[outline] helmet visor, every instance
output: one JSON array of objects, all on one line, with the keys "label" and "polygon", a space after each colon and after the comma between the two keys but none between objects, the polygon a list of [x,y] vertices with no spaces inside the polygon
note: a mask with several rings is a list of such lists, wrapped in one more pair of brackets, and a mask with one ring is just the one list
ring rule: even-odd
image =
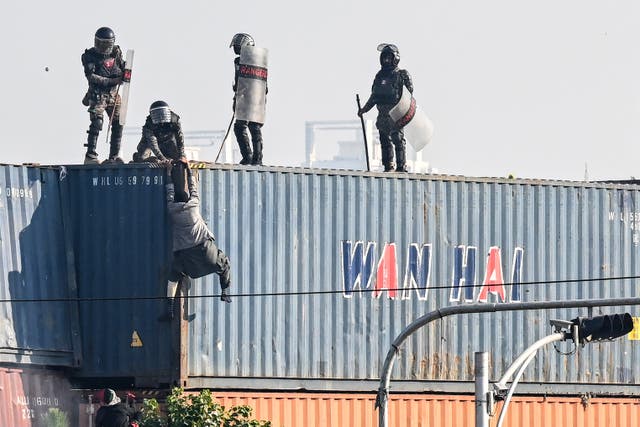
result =
[{"label": "helmet visor", "polygon": [[106,55],[110,54],[112,51],[114,47],[115,41],[115,39],[103,39],[96,37],[95,36],[94,43],[95,49],[100,53]]},{"label": "helmet visor", "polygon": [[157,107],[150,110],[151,121],[155,124],[169,123],[171,120],[171,112],[168,106],[162,106],[161,107]]},{"label": "helmet visor", "polygon": [[390,49],[392,52],[396,54],[400,52],[399,51],[396,45],[387,43],[382,43],[377,46],[377,51],[381,52],[386,48]]}]

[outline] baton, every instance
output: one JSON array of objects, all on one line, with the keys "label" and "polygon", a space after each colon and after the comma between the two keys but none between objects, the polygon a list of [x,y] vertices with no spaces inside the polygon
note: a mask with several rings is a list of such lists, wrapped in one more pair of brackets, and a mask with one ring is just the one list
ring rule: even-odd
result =
[{"label": "baton", "polygon": [[227,130],[223,139],[221,146],[215,159],[214,163],[217,163],[225,143],[230,131],[230,129],[234,121],[235,117],[235,110],[230,121],[230,122]]},{"label": "baton", "polygon": [[[366,133],[364,120],[362,116],[362,115],[358,116],[360,117],[363,133],[365,152],[366,157],[367,171],[370,171],[370,164],[368,150],[367,137]],[[356,98],[358,109],[359,112],[361,109],[359,94],[356,94]]]}]

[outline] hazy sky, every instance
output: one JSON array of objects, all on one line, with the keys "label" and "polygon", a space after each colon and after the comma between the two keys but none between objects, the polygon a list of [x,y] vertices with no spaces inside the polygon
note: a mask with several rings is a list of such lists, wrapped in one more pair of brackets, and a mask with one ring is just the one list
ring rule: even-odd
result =
[{"label": "hazy sky", "polygon": [[[401,53],[400,66],[412,73],[417,101],[434,122],[434,138],[425,150],[426,159],[442,173],[476,176],[506,176],[583,180],[586,162],[591,179],[624,179],[640,175],[638,166],[640,130],[640,66],[638,47],[640,40],[640,8],[636,1],[552,0],[523,1],[511,0],[431,0],[396,2],[364,1],[141,1],[27,1],[3,3],[0,19],[2,101],[0,108],[4,152],[0,162],[79,163],[83,158],[89,116],[81,102],[87,86],[79,56],[93,44],[93,35],[99,26],[111,26],[123,51],[133,47],[136,53],[127,126],[142,126],[150,103],[162,98],[182,117],[184,131],[225,129],[231,117],[233,58],[229,43],[235,32],[252,33],[258,46],[269,48],[269,89],[265,135],[265,164],[295,166],[304,161],[304,121],[356,119],[355,92],[367,99],[374,75],[379,67],[377,45],[382,42],[396,43]],[[102,132],[98,150],[102,157],[109,151]],[[133,144],[123,146],[123,157],[130,160]],[[376,119],[374,110],[365,117]]]}]

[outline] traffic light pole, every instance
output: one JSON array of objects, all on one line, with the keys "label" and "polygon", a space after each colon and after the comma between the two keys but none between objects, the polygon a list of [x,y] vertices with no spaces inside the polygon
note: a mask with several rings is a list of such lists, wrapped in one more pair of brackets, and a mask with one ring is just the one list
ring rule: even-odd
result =
[{"label": "traffic light pole", "polygon": [[376,408],[379,408],[379,427],[388,427],[387,409],[391,371],[400,348],[406,339],[419,329],[435,320],[453,315],[475,313],[487,313],[507,311],[517,311],[574,308],[582,308],[612,306],[623,306],[640,305],[640,298],[619,298],[613,299],[572,300],[568,301],[547,301],[516,303],[491,303],[475,304],[444,307],[421,316],[406,327],[394,340],[386,356],[381,373],[380,383],[376,401]]},{"label": "traffic light pole", "polygon": [[490,396],[489,385],[489,373],[488,352],[476,352],[474,361],[475,365],[474,371],[475,377],[475,427],[489,427]]},{"label": "traffic light pole", "polygon": [[503,423],[511,398],[520,379],[525,369],[533,359],[539,349],[548,344],[559,341],[563,341],[567,339],[567,333],[563,332],[559,332],[546,336],[539,340],[523,351],[509,367],[497,383],[494,384],[494,390],[502,392],[507,389],[507,381],[515,374],[515,376],[509,388],[500,413],[496,427],[501,427]]}]

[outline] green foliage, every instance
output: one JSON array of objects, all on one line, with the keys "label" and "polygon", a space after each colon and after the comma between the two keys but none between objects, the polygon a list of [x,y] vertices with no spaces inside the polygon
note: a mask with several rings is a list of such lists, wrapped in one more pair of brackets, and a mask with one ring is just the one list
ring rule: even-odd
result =
[{"label": "green foliage", "polygon": [[49,408],[47,412],[43,418],[43,425],[47,427],[70,427],[70,424],[68,416],[65,412],[57,408]]},{"label": "green foliage", "polygon": [[157,403],[154,398],[145,402],[145,418],[149,414],[149,424],[144,417],[141,427],[264,427],[272,427],[270,422],[251,419],[252,409],[248,406],[238,406],[227,410],[215,401],[210,391],[205,389],[196,395],[186,395],[182,388],[174,388],[167,398],[167,424],[162,420]]},{"label": "green foliage", "polygon": [[143,404],[141,421],[140,423],[141,427],[166,427],[166,422],[161,415],[159,405],[156,399],[144,399]]},{"label": "green foliage", "polygon": [[271,427],[271,422],[267,421],[262,421],[254,420],[250,419],[252,414],[252,408],[248,406],[237,406],[232,408],[226,413],[226,417],[224,422],[223,427]]},{"label": "green foliage", "polygon": [[197,395],[184,395],[182,388],[174,388],[167,400],[167,408],[169,423],[170,427],[198,427],[219,426],[222,421],[222,417],[224,410],[220,405],[215,402],[209,390],[203,390]]}]

